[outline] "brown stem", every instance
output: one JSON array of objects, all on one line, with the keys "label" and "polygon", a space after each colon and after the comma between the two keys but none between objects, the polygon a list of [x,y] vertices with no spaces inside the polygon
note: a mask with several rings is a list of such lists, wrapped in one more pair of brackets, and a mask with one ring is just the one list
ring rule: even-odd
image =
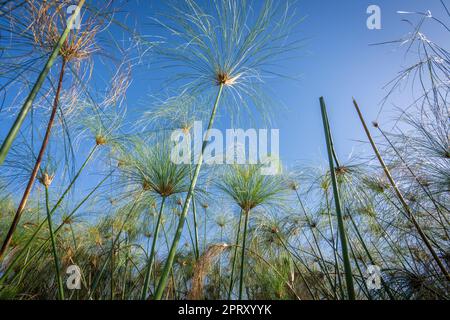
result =
[{"label": "brown stem", "polygon": [[30,194],[35,181],[36,177],[41,165],[44,154],[48,144],[52,128],[57,111],[59,102],[59,98],[63,80],[65,69],[66,64],[66,60],[63,59],[61,67],[57,89],[53,104],[52,111],[48,123],[44,139],[43,141],[37,158],[32,172],[26,188],[9,230],[3,243],[0,252],[0,261],[7,250],[12,239],[12,237],[16,229],[27,203]]},{"label": "brown stem", "polygon": [[364,119],[359,107],[355,99],[353,99],[353,103],[373,150],[383,169],[398,198],[400,201],[408,217],[411,221],[416,229],[419,235],[440,269],[449,282],[450,280],[450,275],[443,264],[439,257],[433,248],[427,236],[420,226],[412,213],[403,196],[401,192],[398,188],[391,174],[379,152],[367,126]]}]

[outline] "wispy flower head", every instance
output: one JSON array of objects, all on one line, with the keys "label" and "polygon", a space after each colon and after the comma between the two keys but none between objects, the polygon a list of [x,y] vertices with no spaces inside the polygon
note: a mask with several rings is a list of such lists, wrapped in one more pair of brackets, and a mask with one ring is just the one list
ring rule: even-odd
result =
[{"label": "wispy flower head", "polygon": [[280,202],[286,194],[287,188],[281,176],[266,176],[261,174],[259,165],[233,165],[228,168],[217,183],[217,187],[233,200],[243,211],[247,212],[259,206],[265,206],[269,207],[275,204],[280,204]]},{"label": "wispy flower head", "polygon": [[179,72],[172,81],[182,85],[191,92],[204,94],[212,88],[222,85],[228,100],[227,105],[230,109],[230,115],[241,108],[248,110],[253,106],[263,111],[263,107],[261,85],[267,84],[266,90],[270,88],[269,78],[275,75],[274,66],[284,55],[295,47],[296,43],[290,42],[289,37],[291,30],[300,20],[294,21],[296,15],[290,1],[271,1],[214,0],[207,5],[201,5],[192,0],[184,0],[179,4],[171,6],[171,13],[162,16],[157,22],[164,27],[170,34],[165,44],[160,46],[157,50],[166,63],[167,67],[177,68]]}]

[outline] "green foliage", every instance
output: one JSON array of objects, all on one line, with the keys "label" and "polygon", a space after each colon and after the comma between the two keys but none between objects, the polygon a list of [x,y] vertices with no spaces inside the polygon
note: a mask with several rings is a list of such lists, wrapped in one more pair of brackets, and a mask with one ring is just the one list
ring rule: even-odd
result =
[{"label": "green foliage", "polygon": [[[171,131],[180,128],[189,134],[194,121],[209,119],[211,128],[217,115],[223,115],[233,124],[235,119],[259,113],[269,121],[273,105],[265,93],[271,84],[277,63],[299,46],[288,37],[299,21],[290,1],[212,0],[205,6],[194,0],[180,0],[169,3],[170,11],[154,19],[160,27],[157,44],[127,27],[128,20],[119,15],[110,18],[119,6],[105,10],[89,5],[86,18],[99,20],[104,28],[97,29],[82,43],[75,59],[68,43],[63,49],[73,60],[62,90],[54,131],[26,207],[8,249],[0,260],[0,299],[119,299],[212,299],[339,300],[351,297],[353,286],[355,299],[450,299],[450,286],[442,269],[450,270],[450,227],[449,86],[449,51],[418,32],[425,21],[435,21],[445,29],[445,25],[422,15],[417,30],[399,43],[410,45],[407,53],[417,60],[393,81],[391,93],[414,74],[422,79],[409,84],[420,94],[415,107],[405,105],[398,120],[403,126],[386,132],[382,123],[373,123],[380,136],[373,141],[384,163],[384,167],[370,154],[338,161],[331,134],[344,128],[331,127],[324,111],[324,127],[329,161],[324,168],[300,165],[279,175],[268,176],[261,174],[261,165],[196,166],[172,163],[171,157],[172,142],[167,138]],[[35,97],[22,97],[44,66],[49,67],[56,58],[46,44],[48,39],[34,37],[28,20],[37,18],[23,13],[40,8],[41,1],[26,1],[21,8],[12,5],[0,3],[0,31],[9,33],[17,48],[1,43],[0,75],[9,81],[0,88],[12,96],[1,103],[22,101],[25,116]],[[43,79],[53,80],[57,75],[53,69],[42,73],[34,88],[40,108],[30,109],[30,122],[20,130],[0,171],[0,236],[5,237],[36,158],[36,147],[42,143],[48,111],[56,93]],[[129,110],[124,107],[132,70],[149,62],[144,52],[151,52],[150,68],[161,66],[169,74],[168,99],[146,97],[144,110],[134,106]],[[120,62],[113,65],[114,73],[103,91],[92,65],[112,54],[118,48]],[[124,50],[114,38],[101,51],[96,31],[103,35],[119,24],[132,41],[131,49]],[[69,290],[65,287],[67,267],[77,265],[81,271],[81,290]],[[366,273],[370,266],[380,266],[380,290],[369,289]],[[45,1],[51,12],[58,12],[61,2]],[[37,45],[40,57],[24,54]],[[0,118],[10,112],[1,105]],[[76,39],[77,32],[71,31],[68,39]],[[423,239],[433,246],[430,251]],[[14,110],[20,113],[20,104]]]}]

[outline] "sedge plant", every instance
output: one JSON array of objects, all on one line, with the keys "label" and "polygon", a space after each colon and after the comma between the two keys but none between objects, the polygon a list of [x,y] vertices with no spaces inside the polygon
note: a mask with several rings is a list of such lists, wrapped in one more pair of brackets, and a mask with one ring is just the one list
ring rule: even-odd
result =
[{"label": "sedge plant", "polygon": [[266,0],[256,6],[253,2],[216,0],[211,4],[203,6],[192,0],[185,0],[171,7],[171,13],[156,21],[173,36],[157,50],[161,57],[167,62],[166,67],[181,66],[185,70],[170,83],[178,84],[185,90],[195,95],[214,96],[205,138],[196,160],[196,164],[177,227],[163,271],[156,290],[155,299],[161,299],[167,284],[168,278],[175,256],[203,162],[203,154],[207,144],[209,130],[212,129],[222,99],[231,109],[230,114],[240,114],[232,108],[246,108],[250,112],[250,102],[258,108],[265,105],[256,102],[260,101],[260,89],[264,84],[264,76],[277,59],[297,45],[289,41],[288,37],[293,26],[295,14],[290,14],[290,1],[281,4],[277,1]]}]

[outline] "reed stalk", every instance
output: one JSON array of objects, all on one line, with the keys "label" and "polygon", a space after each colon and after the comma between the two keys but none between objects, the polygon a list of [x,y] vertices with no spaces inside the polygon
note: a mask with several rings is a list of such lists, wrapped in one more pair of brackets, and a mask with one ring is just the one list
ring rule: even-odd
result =
[{"label": "reed stalk", "polygon": [[353,281],[353,277],[348,249],[346,231],[345,229],[341,207],[339,192],[336,176],[335,168],[333,160],[335,152],[333,152],[330,128],[324,99],[322,96],[320,99],[321,110],[327,148],[331,179],[333,190],[333,194],[335,203],[339,234],[341,243],[342,256],[344,264],[344,268],[346,283],[347,294],[349,300],[355,300],[355,293]]},{"label": "reed stalk", "polygon": [[235,247],[233,255],[232,263],[232,267],[231,271],[229,288],[228,293],[228,300],[231,300],[231,297],[233,289],[234,279],[234,275],[236,264],[238,249],[239,242],[240,238],[241,227],[242,221],[242,211],[241,211],[239,216],[239,220],[236,238]]},{"label": "reed stalk", "polygon": [[164,207],[164,204],[166,200],[166,197],[162,197],[160,208],[153,236],[152,244],[149,258],[147,264],[146,272],[145,274],[144,285],[142,291],[141,299],[144,300],[147,298],[148,290],[149,287],[151,270],[153,266],[154,256],[156,251],[156,247],[157,239],[158,238],[162,215]]},{"label": "reed stalk", "polygon": [[202,145],[202,149],[198,161],[184,204],[183,209],[181,214],[173,241],[159,282],[157,288],[155,295],[155,300],[160,300],[162,296],[167,285],[168,277],[174,261],[179,242],[183,229],[186,218],[195,188],[197,181],[203,162],[203,154],[206,147],[209,133],[209,131],[212,127],[214,122],[220,100],[223,90],[224,84],[220,83],[217,95],[212,111],[207,129],[207,133]]},{"label": "reed stalk", "polygon": [[195,252],[196,260],[198,260],[200,256],[199,253],[199,246],[198,231],[197,212],[196,208],[195,193],[193,196],[192,203],[193,219],[194,223],[194,227],[195,245]]},{"label": "reed stalk", "polygon": [[241,263],[240,276],[239,289],[238,300],[242,300],[243,291],[244,283],[245,263],[245,257],[246,243],[248,227],[248,219],[250,212],[248,209],[247,211],[243,212],[244,216],[245,216],[244,223],[243,238],[241,256]]},{"label": "reed stalk", "polygon": [[49,235],[51,242],[53,259],[54,259],[55,270],[55,274],[57,283],[58,291],[58,296],[59,300],[64,300],[64,291],[63,284],[60,272],[60,267],[59,258],[57,252],[56,243],[52,225],[51,212],[49,202],[49,196],[48,187],[49,186],[45,185],[45,199],[46,205],[47,219],[49,231]]}]

